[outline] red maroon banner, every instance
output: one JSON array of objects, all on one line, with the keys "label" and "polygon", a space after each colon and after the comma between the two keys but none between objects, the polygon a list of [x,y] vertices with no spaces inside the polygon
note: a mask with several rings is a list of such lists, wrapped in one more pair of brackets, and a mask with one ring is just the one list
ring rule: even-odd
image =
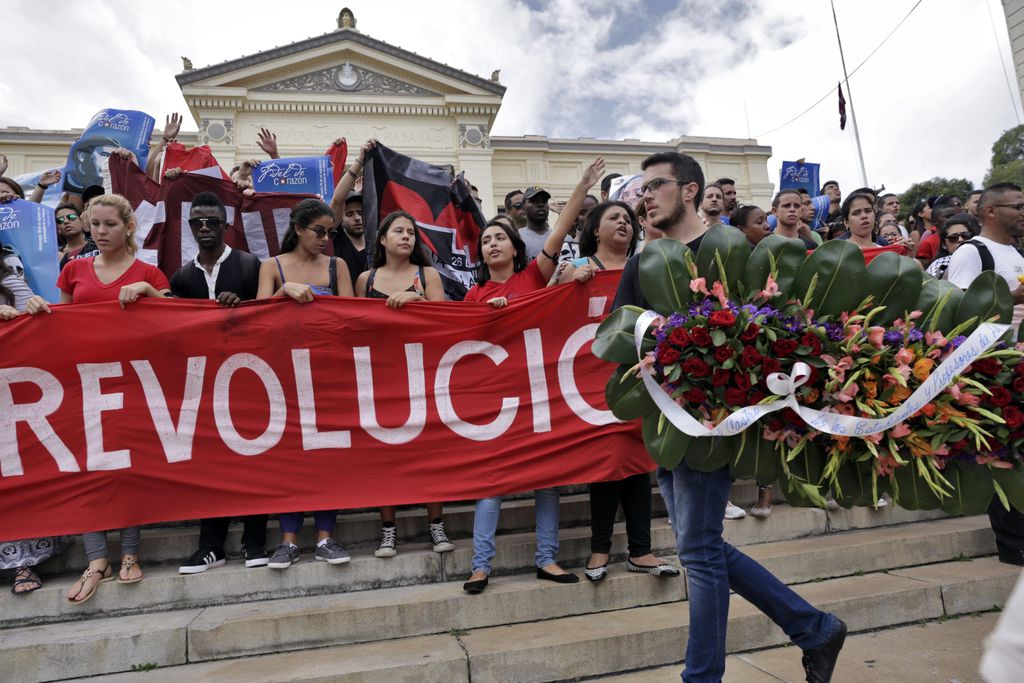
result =
[{"label": "red maroon banner", "polygon": [[607,411],[603,389],[613,367],[591,355],[590,343],[613,297],[618,273],[603,273],[586,285],[571,283],[525,296],[506,309],[459,302],[416,302],[394,312],[378,300],[325,297],[304,305],[285,299],[246,303],[229,310],[207,301],[146,299],[123,310],[115,303],[54,306],[53,313],[0,324],[0,540],[205,517],[462,500],[558,485],[616,479],[653,469],[635,424],[621,424]]}]

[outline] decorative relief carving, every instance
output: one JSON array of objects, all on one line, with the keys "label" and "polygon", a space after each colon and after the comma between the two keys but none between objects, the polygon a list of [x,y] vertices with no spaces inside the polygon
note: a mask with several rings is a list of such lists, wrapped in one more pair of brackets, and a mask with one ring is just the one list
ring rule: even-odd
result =
[{"label": "decorative relief carving", "polygon": [[230,119],[210,119],[202,118],[199,125],[198,138],[200,145],[214,144],[221,145],[234,145],[234,122]]},{"label": "decorative relief carving", "polygon": [[253,89],[258,91],[287,92],[316,91],[368,92],[389,95],[435,96],[439,93],[346,62],[342,65],[294,77]]},{"label": "decorative relief carving", "polygon": [[482,124],[459,124],[458,128],[460,148],[475,148],[486,149],[490,148],[490,141],[488,128]]}]

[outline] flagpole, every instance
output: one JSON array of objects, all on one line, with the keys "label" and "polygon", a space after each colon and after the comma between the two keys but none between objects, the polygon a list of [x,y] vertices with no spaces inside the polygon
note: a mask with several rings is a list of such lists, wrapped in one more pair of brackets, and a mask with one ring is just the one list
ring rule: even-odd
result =
[{"label": "flagpole", "polygon": [[856,118],[851,88],[849,83],[845,58],[842,46],[836,13],[835,9],[834,0],[830,1],[841,59],[844,76],[844,82],[847,87],[846,93],[849,102],[851,118],[856,145],[861,175],[863,186],[867,187],[868,183],[866,171]]}]

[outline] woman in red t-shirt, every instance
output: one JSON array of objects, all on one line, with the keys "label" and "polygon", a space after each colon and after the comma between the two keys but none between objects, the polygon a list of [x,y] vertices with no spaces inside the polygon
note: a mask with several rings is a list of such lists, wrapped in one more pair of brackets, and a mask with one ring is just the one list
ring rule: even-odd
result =
[{"label": "woman in red t-shirt", "polygon": [[[527,263],[524,243],[517,233],[501,221],[492,220],[485,228],[478,242],[478,257],[481,269],[477,284],[466,294],[465,301],[488,303],[496,308],[505,307],[511,299],[545,287],[553,275],[562,244],[577,216],[588,191],[601,177],[605,161],[599,157],[588,166],[546,241],[541,252],[534,261]],[[562,583],[577,583],[579,579],[577,575],[565,571],[557,564],[559,513],[559,496],[556,487],[535,490],[535,505],[537,548],[536,556],[537,578]],[[469,593],[478,594],[486,588],[494,554],[501,496],[477,500],[474,518],[472,574],[463,587]]]},{"label": "woman in red t-shirt", "polygon": [[[160,270],[135,258],[137,222],[130,204],[121,195],[102,195],[92,200],[88,208],[88,219],[93,237],[100,252],[97,256],[70,261],[61,273],[57,283],[61,293],[61,303],[89,303],[119,300],[122,308],[142,297],[163,298],[169,290],[169,282]],[[68,590],[67,599],[70,604],[80,604],[90,599],[100,583],[115,578],[109,563],[105,532],[90,532],[82,536],[89,563],[87,570]],[[120,529],[122,560],[117,582],[127,584],[140,582],[144,578],[138,562],[139,526]],[[51,313],[45,299],[35,296],[26,303],[26,311],[30,314]]]}]

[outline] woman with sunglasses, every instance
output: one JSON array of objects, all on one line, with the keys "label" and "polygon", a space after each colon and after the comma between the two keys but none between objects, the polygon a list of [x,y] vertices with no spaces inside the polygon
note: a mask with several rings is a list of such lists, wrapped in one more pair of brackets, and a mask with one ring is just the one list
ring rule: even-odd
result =
[{"label": "woman with sunglasses", "polygon": [[84,220],[75,206],[69,203],[62,203],[55,209],[55,216],[57,231],[64,242],[64,247],[61,253],[60,269],[62,269],[71,260],[98,255],[99,251],[95,243],[84,230]]},{"label": "woman with sunglasses", "polygon": [[980,234],[980,225],[975,217],[967,213],[959,213],[949,218],[939,229],[940,244],[936,259],[928,266],[927,273],[938,279],[943,279],[947,270],[953,253],[965,242]]},{"label": "woman with sunglasses", "polygon": [[[373,255],[372,269],[359,275],[355,285],[356,296],[385,300],[388,308],[397,309],[414,301],[445,301],[442,280],[436,269],[430,267],[413,216],[403,211],[394,211],[384,219],[378,232],[378,239]],[[375,557],[387,558],[396,556],[396,509],[393,505],[380,508],[382,528],[380,545],[374,553]],[[445,532],[442,516],[442,502],[427,503],[430,537],[433,551],[440,553],[449,552],[455,549]]]},{"label": "woman with sunglasses", "polygon": [[[536,259],[527,262],[525,245],[517,232],[512,231],[502,222],[490,221],[479,236],[477,249],[480,266],[477,282],[466,295],[465,301],[487,303],[496,308],[504,307],[517,297],[544,288],[554,273],[560,248],[579,212],[587,193],[600,179],[604,168],[604,158],[598,157],[586,169]],[[537,578],[560,583],[577,583],[580,577],[562,569],[557,563],[559,544],[559,495],[556,487],[535,490],[535,505],[537,548],[536,554]],[[496,551],[495,541],[502,497],[497,496],[478,500],[474,516],[472,574],[462,588],[470,594],[479,594],[486,588],[491,570],[491,563]]]},{"label": "woman with sunglasses", "polygon": [[[287,296],[302,304],[314,302],[317,296],[353,296],[352,283],[345,260],[325,254],[336,233],[334,213],[328,205],[317,199],[303,199],[291,210],[289,226],[282,240],[279,255],[264,261],[260,268],[257,300]],[[338,509],[315,511],[313,516],[318,537],[313,559],[334,565],[348,563],[351,558],[348,552],[332,538],[337,523]],[[279,514],[282,541],[270,558],[267,566],[273,569],[286,569],[299,560],[298,534],[304,524],[304,512]]]}]

